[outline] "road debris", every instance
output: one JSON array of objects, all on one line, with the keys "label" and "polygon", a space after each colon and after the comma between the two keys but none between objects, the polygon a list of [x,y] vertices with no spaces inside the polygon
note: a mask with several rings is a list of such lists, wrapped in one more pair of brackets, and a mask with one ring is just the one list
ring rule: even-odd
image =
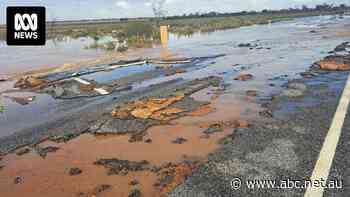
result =
[{"label": "road debris", "polygon": [[106,85],[104,84],[99,84],[93,80],[89,80],[78,78],[75,78],[67,80],[61,81],[51,84],[37,92],[42,93],[46,93],[51,95],[55,98],[60,99],[73,99],[85,97],[90,97],[103,96],[108,95],[114,92],[119,92],[129,90],[132,88],[128,85],[124,86],[120,86],[113,84]]},{"label": "road debris", "polygon": [[188,141],[187,139],[180,137],[177,138],[171,142],[174,144],[182,144]]},{"label": "road debris", "polygon": [[322,70],[331,71],[346,71],[350,70],[350,54],[346,52],[349,48],[350,50],[350,46],[349,42],[344,42],[336,47],[334,51],[335,52],[344,52],[347,54],[341,54],[331,55],[326,57],[319,61],[315,63],[314,64],[313,68],[318,68]]},{"label": "road debris", "polygon": [[193,161],[184,161],[184,162],[176,164],[170,163],[160,167],[160,171],[158,173],[160,177],[155,185],[155,186],[159,188],[162,194],[167,194],[180,184],[184,182],[187,178],[189,176],[198,168],[199,164],[199,162]]},{"label": "road debris", "polygon": [[249,74],[240,74],[239,76],[234,78],[234,80],[243,81],[247,81],[253,79],[253,75]]},{"label": "road debris", "polygon": [[347,58],[343,56],[328,56],[322,60],[315,63],[321,70],[336,71],[345,71],[350,70],[350,57],[348,58]]},{"label": "road debris", "polygon": [[183,112],[183,110],[176,108],[169,108],[169,106],[176,102],[181,100],[186,96],[182,95],[179,95],[181,96],[176,96],[172,97],[155,99],[149,99],[132,103],[123,107],[118,108],[112,111],[112,116],[116,118],[123,119],[130,118],[128,117],[133,116],[135,118],[143,119],[147,119],[151,118],[157,120],[163,120],[168,119],[169,116]]},{"label": "road debris", "polygon": [[69,171],[69,175],[72,176],[76,176],[81,174],[82,172],[83,171],[79,168],[71,168]]},{"label": "road debris", "polygon": [[18,178],[17,176],[14,180],[14,184],[17,184],[15,185],[23,183],[23,178],[18,176]]},{"label": "road debris", "polygon": [[246,90],[246,95],[252,97],[256,97],[258,94],[256,90],[248,90],[247,92]]},{"label": "road debris", "polygon": [[205,134],[209,134],[207,135],[212,134],[218,132],[223,132],[223,125],[219,124],[220,123],[217,123],[210,125],[209,128],[202,132]]},{"label": "road debris", "polygon": [[202,132],[206,135],[203,137],[209,137],[209,135],[219,132],[223,132],[225,130],[223,129],[241,128],[246,128],[250,127],[250,125],[248,121],[238,119],[240,120],[217,121],[219,122],[211,123],[206,123],[199,125],[202,128],[204,128],[207,129]]},{"label": "road debris", "polygon": [[138,189],[133,189],[133,191],[132,189],[128,195],[128,197],[141,197],[142,195],[141,196],[141,191]]},{"label": "road debris", "polygon": [[193,93],[208,87],[210,86],[219,87],[221,78],[216,77],[209,77],[207,78],[199,79],[187,82],[175,87],[174,91],[170,90],[166,90],[166,92],[160,92],[160,95],[137,99],[123,104],[117,105],[109,115],[104,115],[103,117],[92,124],[89,130],[92,133],[96,135],[119,134],[130,134],[131,136],[129,142],[143,141],[143,137],[144,137],[148,128],[155,125],[166,124],[171,120],[184,116],[198,109],[204,105],[208,105],[208,103],[197,101],[190,97]]},{"label": "road debris", "polygon": [[281,96],[286,96],[292,98],[294,98],[299,97],[303,95],[307,88],[304,84],[300,83],[299,83],[293,82],[295,83],[289,83],[287,89],[283,90]]},{"label": "road debris", "polygon": [[69,141],[74,138],[78,136],[78,134],[72,133],[66,132],[68,133],[65,133],[62,135],[57,136],[55,135],[49,137],[49,141],[50,140],[57,143],[64,143]]},{"label": "road debris", "polygon": [[50,146],[42,148],[42,147],[37,146],[34,148],[37,154],[43,158],[46,158],[47,154],[50,153],[55,152],[59,150],[59,148],[57,147]]},{"label": "road debris", "polygon": [[20,156],[30,153],[31,150],[28,148],[24,148],[22,149],[21,149],[17,151],[16,150],[16,155]]},{"label": "road debris", "polygon": [[136,161],[122,160],[114,158],[112,159],[101,159],[95,162],[94,163],[94,164],[99,166],[103,166],[108,170],[107,174],[110,175],[126,175],[130,172],[134,172],[141,171],[150,170],[151,168],[151,166],[149,162],[144,160],[142,161]]},{"label": "road debris", "polygon": [[135,179],[133,179],[133,180],[129,182],[130,187],[131,186],[134,186],[139,184],[139,181]]},{"label": "road debris", "polygon": [[[74,78],[72,79],[82,84],[87,86],[88,89],[86,90],[90,90],[90,88],[92,89],[101,95],[107,95],[111,93],[106,90],[102,88],[96,88],[92,87],[93,85],[89,82],[80,78]],[[83,87],[80,88],[83,89],[84,85]]]},{"label": "road debris", "polygon": [[4,96],[4,98],[7,98],[11,100],[16,103],[20,104],[21,105],[27,105],[34,101],[35,101],[36,97],[37,96],[28,96],[22,97],[8,96]]},{"label": "road debris", "polygon": [[21,78],[15,83],[14,88],[27,89],[36,88],[40,87],[41,88],[47,85],[47,81],[35,78],[35,77],[30,76],[26,76]]},{"label": "road debris", "polygon": [[350,42],[344,42],[342,43],[335,48],[334,51],[335,52],[343,52],[348,50],[346,49],[350,49]]},{"label": "road debris", "polygon": [[264,110],[260,112],[259,113],[260,116],[262,117],[269,118],[273,118],[273,112],[271,110],[267,109]]},{"label": "road debris", "polygon": [[112,186],[107,184],[103,184],[96,186],[92,191],[85,193],[81,192],[77,195],[80,197],[95,197],[99,195],[100,194],[112,189]]}]

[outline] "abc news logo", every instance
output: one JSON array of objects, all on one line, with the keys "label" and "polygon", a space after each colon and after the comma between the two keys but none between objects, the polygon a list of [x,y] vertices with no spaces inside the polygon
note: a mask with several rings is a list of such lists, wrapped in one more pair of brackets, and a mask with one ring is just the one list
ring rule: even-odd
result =
[{"label": "abc news logo", "polygon": [[45,45],[46,39],[46,31],[45,26],[46,22],[45,17],[46,17],[45,12],[45,7],[7,7],[7,45]]}]

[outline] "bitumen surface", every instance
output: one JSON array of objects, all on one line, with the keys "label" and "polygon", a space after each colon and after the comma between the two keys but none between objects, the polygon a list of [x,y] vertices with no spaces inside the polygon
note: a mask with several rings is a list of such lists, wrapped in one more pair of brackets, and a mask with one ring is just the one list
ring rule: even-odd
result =
[{"label": "bitumen surface", "polygon": [[[290,82],[299,86],[305,85],[306,89],[301,96],[291,97],[283,95],[276,96],[268,105],[268,109],[272,111],[273,117],[263,119],[256,122],[248,129],[237,129],[233,131],[231,136],[222,141],[223,145],[221,149],[209,156],[209,161],[205,164],[184,183],[176,188],[169,196],[175,197],[238,196],[257,196],[261,197],[282,196],[305,196],[306,188],[284,187],[287,185],[279,185],[283,188],[258,188],[256,185],[254,189],[247,185],[246,181],[275,181],[276,185],[285,183],[289,180],[294,181],[309,181],[313,172],[321,150],[331,124],[348,77],[349,72],[326,72],[310,79],[301,79]],[[323,196],[349,196],[350,173],[349,166],[350,158],[348,154],[350,148],[349,144],[350,138],[349,130],[350,118],[346,115],[338,146],[333,160],[330,171],[327,184],[337,183],[329,187],[338,186],[338,187],[325,189]]]}]

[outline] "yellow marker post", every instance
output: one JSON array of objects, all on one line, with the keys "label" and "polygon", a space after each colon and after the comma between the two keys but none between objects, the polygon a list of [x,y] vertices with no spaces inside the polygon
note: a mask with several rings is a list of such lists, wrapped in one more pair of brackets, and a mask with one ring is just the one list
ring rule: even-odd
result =
[{"label": "yellow marker post", "polygon": [[160,26],[160,30],[161,40],[162,45],[168,45],[169,38],[168,27],[169,26]]}]

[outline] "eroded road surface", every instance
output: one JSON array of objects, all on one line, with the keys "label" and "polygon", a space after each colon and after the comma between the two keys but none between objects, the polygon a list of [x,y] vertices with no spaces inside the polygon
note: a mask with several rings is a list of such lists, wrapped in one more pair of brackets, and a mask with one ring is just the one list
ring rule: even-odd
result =
[{"label": "eroded road surface", "polygon": [[[70,79],[57,83],[47,83],[47,78],[26,78],[15,84],[22,89],[6,90],[0,94],[5,110],[0,116],[0,149],[2,153],[0,164],[0,195],[7,196],[141,196],[304,196],[307,188],[252,188],[245,183],[249,180],[274,180],[277,184],[284,180],[308,180],[320,170],[324,172],[330,162],[329,174],[322,174],[330,181],[338,181],[342,188],[317,189],[318,196],[348,196],[348,145],[349,137],[347,130],[350,119],[346,116],[340,133],[339,128],[346,104],[348,95],[342,96],[348,77],[350,66],[350,37],[343,32],[350,32],[349,18],[325,17],[312,17],[268,25],[248,27],[217,32],[207,35],[195,35],[190,38],[173,38],[168,50],[175,54],[194,58],[190,62],[162,67],[152,64],[114,69],[109,71],[90,73],[75,79]],[[323,163],[320,152],[324,152],[329,161]],[[339,102],[344,109],[336,113]],[[319,159],[322,164],[320,168],[316,163]],[[339,144],[337,136],[332,133],[339,133]],[[336,156],[329,158],[333,151]],[[35,83],[35,88],[27,87]],[[15,81],[5,82],[14,85]],[[335,118],[334,128],[330,129]]]}]

